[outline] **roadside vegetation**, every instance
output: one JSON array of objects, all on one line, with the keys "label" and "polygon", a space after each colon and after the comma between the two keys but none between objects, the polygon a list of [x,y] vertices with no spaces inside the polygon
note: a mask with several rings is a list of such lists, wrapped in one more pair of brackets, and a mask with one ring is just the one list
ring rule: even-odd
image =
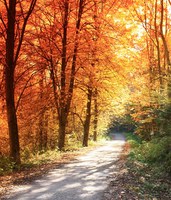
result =
[{"label": "roadside vegetation", "polygon": [[171,141],[171,136],[155,137],[149,141],[142,140],[139,136],[131,133],[127,133],[126,136],[128,143],[130,146],[130,151],[126,163],[126,168],[127,166],[129,176],[131,176],[131,180],[129,186],[129,190],[134,191],[139,198],[144,199],[171,199]]},{"label": "roadside vegetation", "polygon": [[56,163],[62,163],[60,162],[69,160],[68,161],[73,158],[73,156],[85,153],[86,152],[91,149],[104,143],[108,138],[107,136],[101,136],[97,142],[95,142],[91,140],[89,143],[89,147],[82,147],[81,143],[75,144],[77,143],[70,145],[66,146],[65,150],[61,151],[57,150],[58,149],[52,150],[40,151],[30,152],[30,150],[29,149],[25,149],[21,154],[21,164],[16,167],[15,163],[8,157],[6,156],[0,156],[0,176],[3,176],[8,175],[14,173],[18,171],[18,172],[26,170],[26,171],[31,170],[37,168],[38,170],[41,166]]},{"label": "roadside vegetation", "polygon": [[169,148],[170,144],[170,137],[156,138],[149,141],[145,141],[137,135],[130,132],[126,132],[128,133],[124,133],[127,141],[125,145],[121,156],[115,167],[115,172],[110,179],[110,183],[107,189],[104,194],[104,200],[116,200],[120,199],[143,200],[171,200],[171,183],[170,166],[171,168]]},{"label": "roadside vegetation", "polygon": [[13,186],[13,185],[18,184],[23,184],[28,183],[48,173],[48,171],[53,169],[59,166],[67,163],[75,158],[76,156],[83,155],[93,149],[104,144],[108,137],[104,136],[104,137],[101,136],[97,142],[91,141],[89,142],[89,146],[83,148],[80,144],[76,144],[71,147],[68,144],[68,146],[65,150],[61,151],[57,150],[51,150],[35,152],[26,151],[22,152],[21,157],[21,164],[16,167],[15,163],[10,160],[9,157],[1,156],[0,159],[0,197],[8,193]]},{"label": "roadside vegetation", "polygon": [[151,200],[167,200],[171,199],[171,133],[170,135],[171,126],[169,122],[170,110],[171,112],[170,106],[158,106],[157,108],[149,107],[144,107],[139,105],[138,108],[128,109],[128,114],[122,118],[116,118],[113,124],[112,130],[124,133],[127,141],[122,155],[117,165],[117,169],[118,173],[113,175],[107,194],[108,198],[104,200],[130,199]]}]

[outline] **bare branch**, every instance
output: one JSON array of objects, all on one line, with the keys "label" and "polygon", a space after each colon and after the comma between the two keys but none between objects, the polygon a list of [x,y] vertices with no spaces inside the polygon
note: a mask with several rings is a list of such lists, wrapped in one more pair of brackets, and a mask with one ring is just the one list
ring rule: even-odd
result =
[{"label": "bare branch", "polygon": [[5,5],[7,12],[9,9],[9,8],[6,0],[2,0],[4,1],[4,5]]},{"label": "bare branch", "polygon": [[6,25],[4,21],[1,13],[0,14],[0,19],[5,29],[7,29]]},{"label": "bare branch", "polygon": [[21,35],[19,39],[19,42],[15,57],[14,61],[15,65],[13,66],[16,66],[16,63],[18,58],[22,43],[26,27],[28,20],[31,14],[32,13],[37,1],[38,0],[32,0],[31,4],[30,5],[29,9],[25,18],[24,19],[23,25],[21,31]]}]

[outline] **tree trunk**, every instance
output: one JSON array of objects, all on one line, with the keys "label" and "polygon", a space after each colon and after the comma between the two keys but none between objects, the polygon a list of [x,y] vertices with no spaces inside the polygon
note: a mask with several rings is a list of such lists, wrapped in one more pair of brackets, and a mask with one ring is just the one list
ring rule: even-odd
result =
[{"label": "tree trunk", "polygon": [[16,112],[15,108],[14,95],[14,84],[13,86],[14,79],[14,75],[9,69],[8,71],[8,67],[6,67],[5,73],[6,75],[5,79],[6,89],[6,102],[7,112],[8,126],[10,145],[10,155],[14,162],[16,162],[16,164],[20,164],[20,147],[19,143],[18,126]]},{"label": "tree trunk", "polygon": [[94,100],[94,127],[93,140],[96,141],[97,141],[97,134],[98,120],[98,111],[97,96],[97,89],[95,89]]},{"label": "tree trunk", "polygon": [[63,26],[63,30],[62,49],[62,58],[61,77],[61,92],[60,96],[59,121],[59,130],[58,147],[60,151],[64,148],[65,144],[66,128],[67,120],[69,112],[73,94],[75,77],[76,69],[77,56],[78,48],[78,38],[80,27],[81,19],[83,11],[84,4],[84,0],[80,0],[79,3],[79,9],[76,24],[76,28],[73,55],[72,61],[70,82],[68,91],[66,91],[66,77],[67,57],[67,38],[68,24],[69,6],[69,2],[66,0],[65,3],[64,21]]},{"label": "tree trunk", "polygon": [[14,79],[15,69],[18,57],[20,52],[23,39],[28,19],[32,12],[36,3],[36,0],[31,0],[29,8],[27,12],[23,11],[24,8],[20,8],[22,11],[19,15],[23,15],[23,24],[22,22],[20,27],[20,25],[16,26],[16,23],[18,23],[21,21],[16,22],[16,13],[17,1],[15,0],[10,0],[8,1],[4,1],[5,7],[6,7],[7,17],[7,22],[5,26],[6,30],[6,46],[5,67],[5,84],[6,104],[7,112],[8,128],[10,144],[10,155],[16,164],[20,164],[20,149],[19,140],[18,127],[16,111],[15,103],[14,86]]},{"label": "tree trunk", "polygon": [[68,114],[68,113],[66,110],[66,75],[67,57],[67,42],[68,24],[69,7],[69,3],[68,0],[65,0],[64,5],[64,16],[63,29],[62,48],[62,56],[61,75],[61,81],[60,79],[61,87],[60,96],[58,109],[59,125],[59,130],[58,145],[58,149],[61,150],[64,148],[65,144],[65,140],[66,122]]},{"label": "tree trunk", "polygon": [[46,112],[44,115],[44,120],[43,118],[44,123],[44,127],[43,138],[43,147],[45,151],[47,150],[48,146],[48,133],[47,135],[48,129],[48,116]]},{"label": "tree trunk", "polygon": [[16,7],[16,1],[14,0],[10,0],[9,2],[8,15],[7,33],[6,46],[6,57],[5,76],[5,81],[6,101],[7,112],[8,126],[10,145],[10,155],[13,160],[16,164],[20,164],[20,148],[19,143],[18,126],[16,113],[14,95],[14,75],[15,65],[14,61],[15,35],[15,27]]},{"label": "tree trunk", "polygon": [[161,95],[163,92],[163,79],[162,75],[161,60],[161,55],[160,46],[160,42],[158,33],[159,29],[158,31],[157,18],[157,13],[158,7],[157,0],[155,2],[155,15],[154,20],[155,36],[156,42],[157,58],[157,63],[159,78],[159,85],[160,83],[159,88],[160,86],[159,91]]},{"label": "tree trunk", "polygon": [[84,124],[84,131],[83,142],[83,146],[86,147],[88,146],[89,130],[90,128],[91,112],[91,108],[92,94],[92,88],[89,87],[88,89],[87,102],[86,117]]},{"label": "tree trunk", "polygon": [[171,66],[170,55],[168,46],[163,30],[164,13],[164,4],[163,0],[160,0],[161,8],[161,12],[160,27],[160,33],[164,48],[164,54],[166,58],[167,66],[167,73],[168,79],[167,88],[167,92],[169,104],[171,103],[171,77],[170,73],[171,74],[170,70]]},{"label": "tree trunk", "polygon": [[39,126],[38,135],[39,147],[39,151],[42,151],[43,149],[43,144],[42,146],[43,142],[43,115],[42,112],[39,118]]},{"label": "tree trunk", "polygon": [[93,141],[95,141],[96,143],[97,139],[97,130],[98,118],[95,118],[94,121],[94,128],[93,137]]},{"label": "tree trunk", "polygon": [[65,145],[66,128],[66,126],[67,122],[66,124],[67,119],[66,114],[64,109],[62,109],[61,116],[59,118],[59,134],[58,143],[58,147],[60,151],[64,149]]},{"label": "tree trunk", "polygon": [[44,113],[46,112],[42,110],[40,114],[39,121],[39,136],[38,134],[39,138],[39,151],[46,150],[47,150],[48,140],[47,132],[48,126],[48,118],[46,113]]}]

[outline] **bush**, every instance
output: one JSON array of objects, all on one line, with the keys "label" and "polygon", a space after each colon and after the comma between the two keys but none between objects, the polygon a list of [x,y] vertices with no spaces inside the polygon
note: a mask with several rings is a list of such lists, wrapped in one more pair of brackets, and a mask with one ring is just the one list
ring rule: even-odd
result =
[{"label": "bush", "polygon": [[142,142],[142,141],[139,136],[135,135],[137,134],[129,133],[125,133],[125,135],[126,139],[131,146],[133,148],[138,147]]},{"label": "bush", "polygon": [[6,156],[0,156],[0,175],[2,175],[13,171],[15,164],[16,163],[12,162],[10,158]]},{"label": "bush", "polygon": [[155,138],[148,142],[144,142],[140,145],[139,146],[133,145],[132,148],[133,148],[130,154],[130,158],[137,160],[141,162],[149,164],[149,165],[158,166],[162,167],[166,172],[171,172],[171,138],[170,136],[166,136],[162,138]]}]

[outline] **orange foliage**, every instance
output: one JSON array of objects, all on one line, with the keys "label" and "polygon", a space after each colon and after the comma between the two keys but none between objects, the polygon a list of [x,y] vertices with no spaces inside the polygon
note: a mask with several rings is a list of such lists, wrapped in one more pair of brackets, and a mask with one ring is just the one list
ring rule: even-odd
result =
[{"label": "orange foliage", "polygon": [[[167,82],[164,77],[168,74],[168,67],[166,63],[166,53],[164,44],[161,35],[161,14],[161,5],[157,4],[156,27],[154,22],[155,14],[155,4],[151,1],[94,1],[73,1],[49,0],[47,1],[38,1],[34,10],[29,20],[25,32],[21,50],[16,64],[15,75],[15,104],[17,115],[19,128],[20,142],[22,150],[27,147],[36,151],[51,148],[55,148],[60,138],[59,129],[61,126],[61,119],[67,113],[65,124],[67,140],[72,139],[80,142],[83,138],[83,129],[87,114],[86,113],[87,97],[88,87],[93,91],[91,102],[90,138],[92,137],[94,129],[94,120],[97,116],[95,112],[95,105],[98,101],[98,119],[99,123],[97,129],[100,134],[111,122],[113,115],[123,115],[126,105],[131,104],[145,106],[149,106],[152,102],[156,101],[155,96],[160,92],[161,86],[166,89]],[[6,153],[5,145],[8,143],[6,114],[4,100],[4,84],[3,67],[5,64],[5,26],[7,19],[4,3],[0,2],[1,13],[0,18],[0,100],[0,144],[2,153]],[[168,21],[163,22],[162,30],[165,31],[165,37],[170,52],[170,30],[169,23],[171,18],[169,8],[164,3],[164,14]],[[21,7],[17,3],[17,13],[16,22],[21,20],[21,24],[16,24],[16,41],[17,43],[20,35],[18,31],[21,29],[25,15],[21,16],[17,14],[21,11]],[[23,9],[27,8],[29,1],[22,1],[23,5]],[[138,119],[138,115],[135,114],[134,118]],[[161,94],[165,97],[167,92]],[[159,58],[161,66],[159,66]]]}]

